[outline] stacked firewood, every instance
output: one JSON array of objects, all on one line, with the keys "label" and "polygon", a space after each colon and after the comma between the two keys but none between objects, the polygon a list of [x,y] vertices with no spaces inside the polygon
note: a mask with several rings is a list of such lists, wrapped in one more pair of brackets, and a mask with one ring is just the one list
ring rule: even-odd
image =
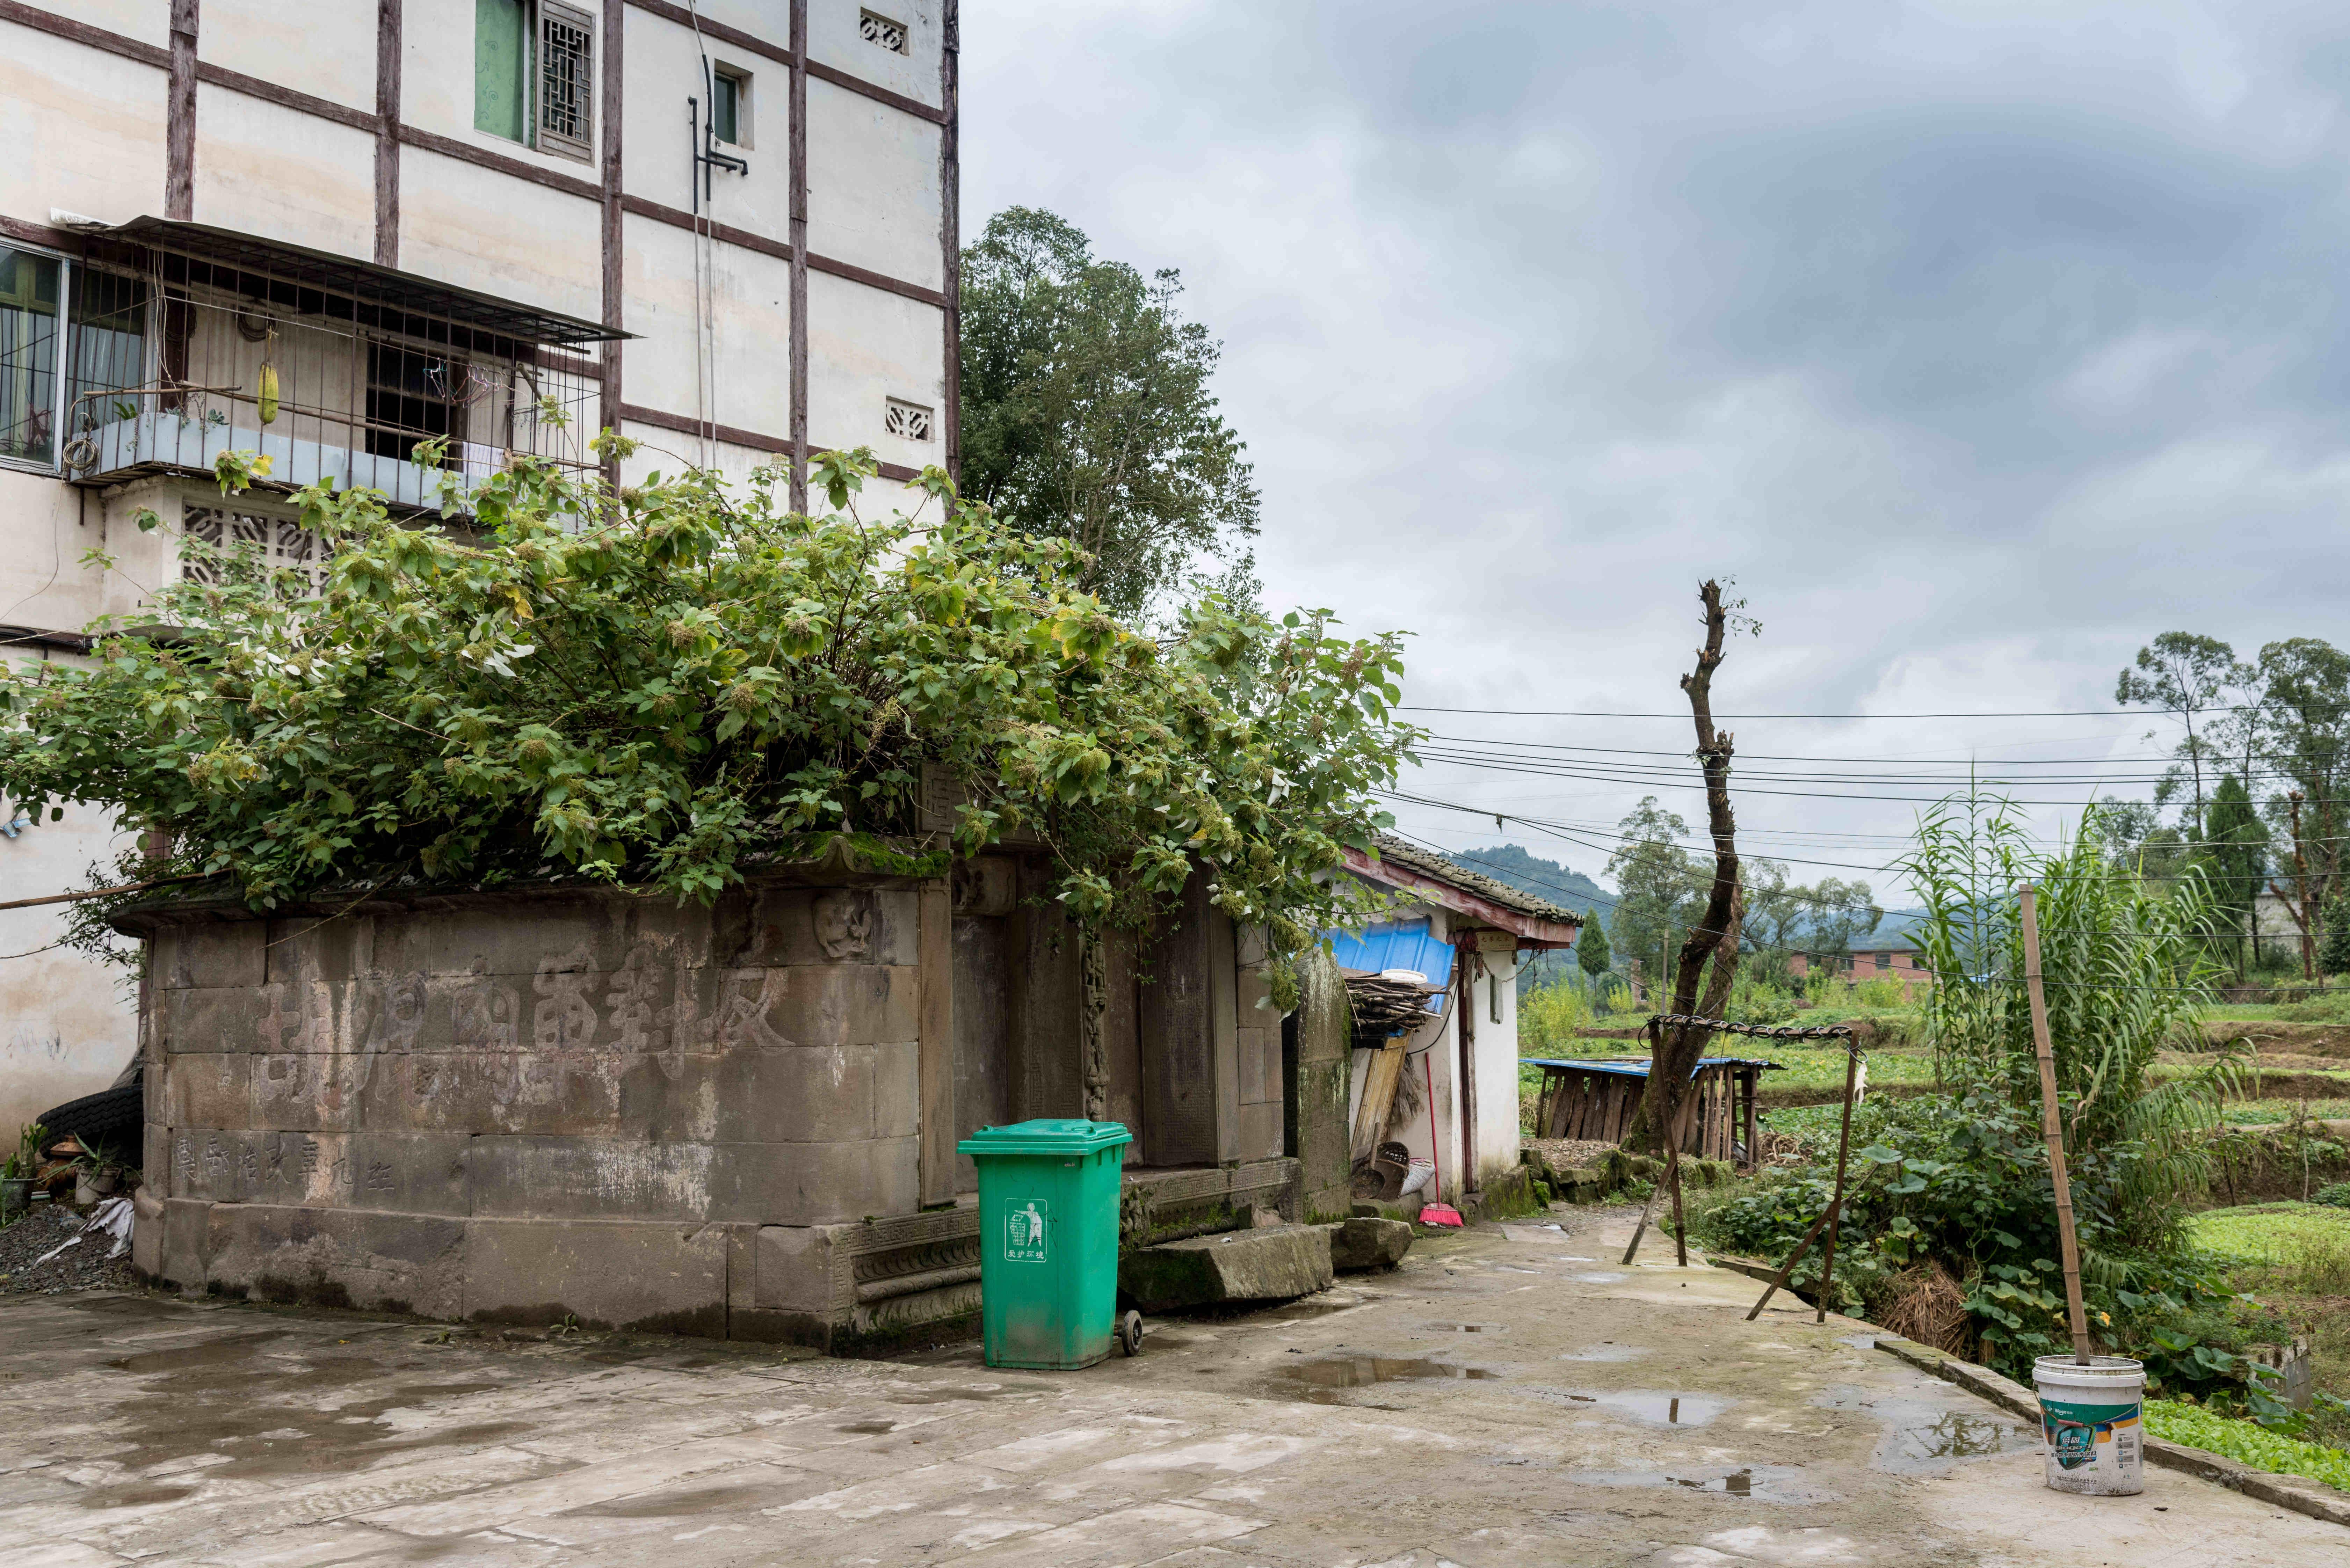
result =
[{"label": "stacked firewood", "polygon": [[1430,1019],[1428,1000],[1441,993],[1444,988],[1420,981],[1394,978],[1373,972],[1344,969],[1343,975],[1348,995],[1357,1038],[1371,1040],[1409,1032]]}]

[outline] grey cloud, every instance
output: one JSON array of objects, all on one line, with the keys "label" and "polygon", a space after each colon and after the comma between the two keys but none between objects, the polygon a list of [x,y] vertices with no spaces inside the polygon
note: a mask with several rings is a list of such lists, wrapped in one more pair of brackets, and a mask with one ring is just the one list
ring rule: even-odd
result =
[{"label": "grey cloud", "polygon": [[[1228,341],[1222,394],[1259,464],[1268,505],[1261,557],[1272,597],[1336,607],[1354,626],[1414,628],[1412,697],[1459,705],[1669,710],[1692,639],[1690,589],[1701,572],[1735,571],[1767,627],[1726,676],[1731,705],[1756,711],[2102,707],[2116,668],[2152,633],[2182,625],[2237,641],[2336,633],[2344,572],[2331,565],[2350,487],[2341,283],[2350,254],[2344,105],[2350,47],[2334,13],[2301,4],[1625,5],[1180,3],[1091,13],[1003,1],[965,14],[966,222],[1014,200],[1056,207],[1122,258],[1184,268],[1194,310]],[[1749,746],[1896,753],[2038,741],[2135,748],[2142,722],[1746,727]],[[1638,790],[1429,770],[1421,787],[1450,798],[1611,822]],[[1909,808],[1756,799],[1748,824],[1898,832]],[[1490,732],[1607,745],[1651,743],[1661,726],[1496,722]],[[1419,813],[1405,824],[1454,843],[1474,821]]]}]

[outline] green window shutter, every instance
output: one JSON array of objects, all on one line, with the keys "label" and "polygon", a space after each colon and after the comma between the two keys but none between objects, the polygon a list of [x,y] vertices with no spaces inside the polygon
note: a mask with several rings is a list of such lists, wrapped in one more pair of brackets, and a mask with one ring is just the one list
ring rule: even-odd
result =
[{"label": "green window shutter", "polygon": [[716,74],[712,86],[712,133],[717,140],[730,144],[741,144],[740,110],[741,84],[738,79],[723,74]]},{"label": "green window shutter", "polygon": [[527,141],[530,25],[526,0],[475,0],[475,123],[476,129],[516,141]]}]

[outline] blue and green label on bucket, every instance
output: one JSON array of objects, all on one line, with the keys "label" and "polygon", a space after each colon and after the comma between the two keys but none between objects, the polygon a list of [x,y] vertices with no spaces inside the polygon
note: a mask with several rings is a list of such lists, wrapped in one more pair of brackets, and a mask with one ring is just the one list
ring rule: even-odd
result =
[{"label": "blue and green label on bucket", "polygon": [[2141,1423],[2140,1404],[2094,1404],[2048,1398],[2044,1394],[2040,1400],[2043,1422],[2043,1433],[2053,1460],[2065,1471],[2095,1465],[2103,1453],[2099,1445],[2124,1444],[2106,1456],[2120,1462],[2136,1444]]},{"label": "blue and green label on bucket", "polygon": [[1003,1257],[1007,1262],[1048,1263],[1050,1202],[1045,1199],[1034,1198],[1006,1205]]}]

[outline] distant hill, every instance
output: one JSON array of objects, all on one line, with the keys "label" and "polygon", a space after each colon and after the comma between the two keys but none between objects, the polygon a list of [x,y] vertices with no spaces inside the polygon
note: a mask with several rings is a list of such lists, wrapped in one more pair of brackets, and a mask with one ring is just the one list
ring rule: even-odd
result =
[{"label": "distant hill", "polygon": [[1457,864],[1580,915],[1596,909],[1602,926],[1609,925],[1617,898],[1589,877],[1556,862],[1537,857],[1513,844],[1446,852]]}]

